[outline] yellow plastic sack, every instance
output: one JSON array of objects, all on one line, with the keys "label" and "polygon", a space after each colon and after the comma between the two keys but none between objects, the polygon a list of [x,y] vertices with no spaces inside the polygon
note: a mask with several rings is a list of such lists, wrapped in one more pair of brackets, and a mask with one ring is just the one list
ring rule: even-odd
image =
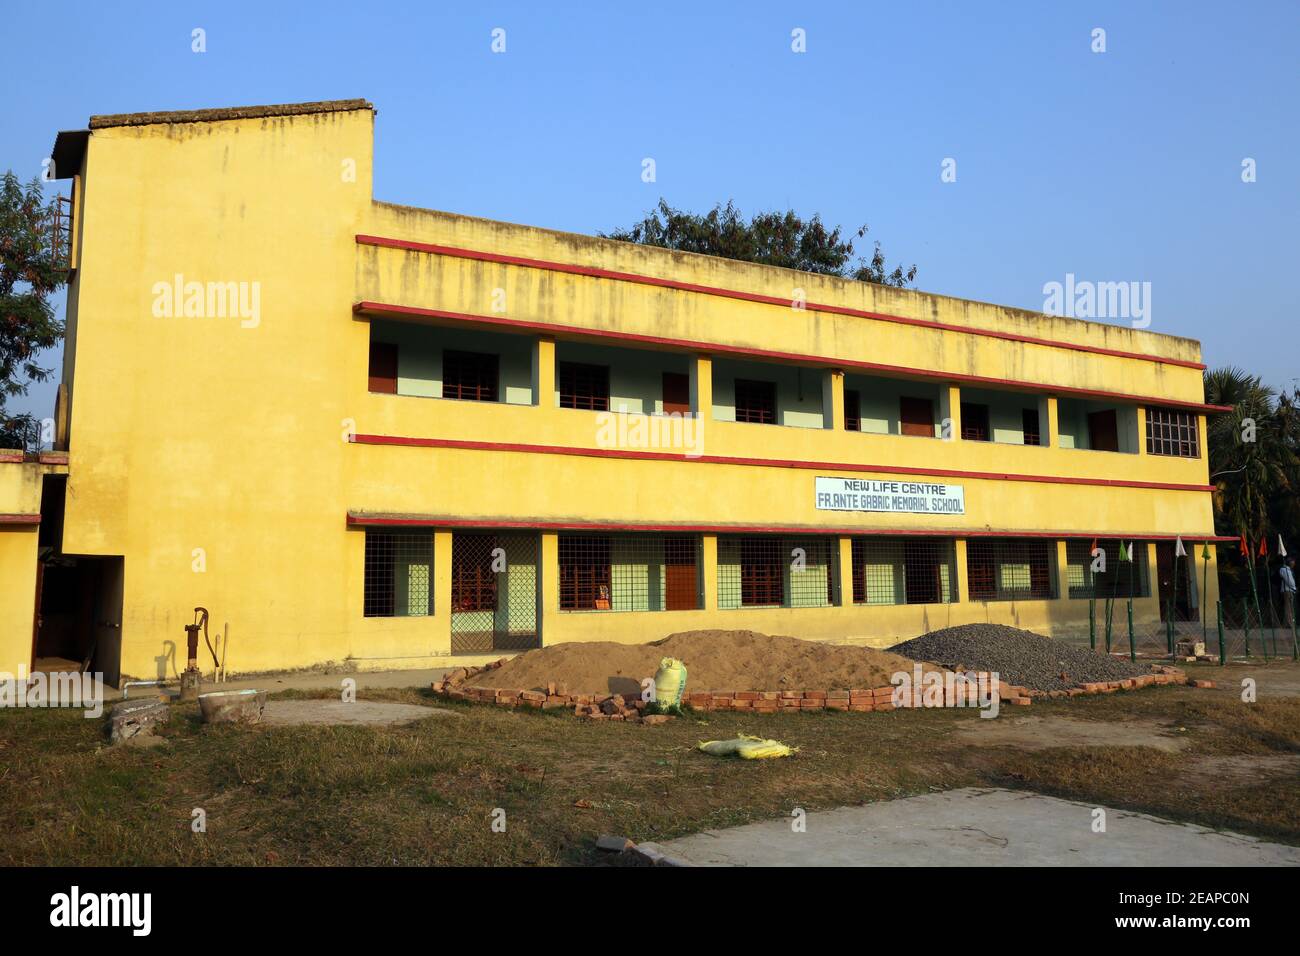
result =
[{"label": "yellow plastic sack", "polygon": [[667,708],[678,706],[684,698],[687,678],[687,669],[681,661],[670,657],[664,657],[655,675],[655,685],[656,701],[660,707]]},{"label": "yellow plastic sack", "polygon": [[698,750],[717,756],[738,756],[744,759],[764,759],[790,756],[798,750],[775,740],[742,734],[738,738],[701,742],[698,746]]}]

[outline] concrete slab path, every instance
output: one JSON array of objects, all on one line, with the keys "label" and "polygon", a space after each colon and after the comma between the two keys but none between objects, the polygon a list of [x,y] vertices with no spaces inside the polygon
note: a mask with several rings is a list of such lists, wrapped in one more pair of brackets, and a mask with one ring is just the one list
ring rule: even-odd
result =
[{"label": "concrete slab path", "polygon": [[1300,866],[1300,848],[1115,809],[1106,809],[1106,832],[1093,832],[1093,806],[1037,794],[997,789],[968,788],[807,814],[805,832],[792,832],[792,818],[705,832],[660,844],[664,852],[693,865],[714,866],[1255,866]]}]

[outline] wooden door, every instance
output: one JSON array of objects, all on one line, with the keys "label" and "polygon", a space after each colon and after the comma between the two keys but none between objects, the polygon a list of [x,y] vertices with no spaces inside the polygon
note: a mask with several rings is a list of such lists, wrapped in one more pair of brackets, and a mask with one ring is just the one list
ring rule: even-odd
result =
[{"label": "wooden door", "polygon": [[900,397],[900,428],[901,434],[923,437],[934,437],[933,403],[930,399],[907,397]]},{"label": "wooden door", "polygon": [[664,414],[676,414],[687,415],[691,414],[690,393],[690,378],[688,374],[669,372],[664,372],[662,376],[662,401]]},{"label": "wooden door", "polygon": [[1089,447],[1093,450],[1119,451],[1118,440],[1117,416],[1114,409],[1091,413],[1088,416],[1089,438]]},{"label": "wooden door", "polygon": [[698,577],[696,557],[697,549],[695,539],[687,537],[669,537],[664,540],[665,588],[665,610],[690,610],[698,608]]}]

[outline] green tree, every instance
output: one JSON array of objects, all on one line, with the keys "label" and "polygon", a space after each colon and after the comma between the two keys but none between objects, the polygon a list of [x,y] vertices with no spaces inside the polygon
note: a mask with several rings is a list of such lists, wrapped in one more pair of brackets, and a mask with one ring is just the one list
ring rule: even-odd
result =
[{"label": "green tree", "polygon": [[24,187],[12,171],[7,171],[0,182],[0,447],[28,447],[35,424],[31,415],[10,415],[6,409],[8,399],[26,394],[29,384],[46,380],[52,372],[36,362],[40,352],[58,344],[65,330],[48,298],[66,282],[66,273],[55,263],[51,227],[55,204],[46,204],[39,176]]},{"label": "green tree", "polygon": [[[1207,403],[1233,406],[1231,412],[1209,416],[1207,423],[1207,450],[1211,479],[1217,489],[1214,495],[1216,532],[1227,535],[1245,535],[1253,553],[1263,538],[1270,554],[1276,554],[1277,535],[1281,534],[1294,551],[1300,547],[1300,431],[1299,394],[1279,394],[1239,368],[1225,367],[1206,371],[1204,378]],[[1249,572],[1236,547],[1220,548],[1221,583],[1232,607],[1250,591]]]},{"label": "green tree", "polygon": [[[770,265],[904,288],[914,280],[918,267],[888,269],[878,241],[870,258],[855,257],[853,239],[842,239],[840,227],[828,230],[817,215],[805,220],[793,211],[758,213],[747,221],[730,200],[701,215],[673,209],[662,198],[643,220],[627,228],[599,234],[605,238]],[[855,235],[862,240],[869,229],[864,224]]]}]

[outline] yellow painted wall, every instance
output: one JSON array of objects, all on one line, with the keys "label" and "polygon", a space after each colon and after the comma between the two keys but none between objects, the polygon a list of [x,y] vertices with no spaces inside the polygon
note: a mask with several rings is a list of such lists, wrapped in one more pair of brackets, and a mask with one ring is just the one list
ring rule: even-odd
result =
[{"label": "yellow painted wall", "polygon": [[[847,515],[813,509],[814,471],[691,462],[654,462],[350,444],[348,432],[596,447],[596,415],[553,406],[504,406],[370,394],[367,390],[368,321],[350,309],[360,300],[493,315],[493,289],[505,289],[506,317],[1033,381],[1200,401],[1202,380],[1196,370],[455,258],[356,246],[358,232],[571,262],[785,297],[802,287],[808,300],[1197,361],[1198,343],[1143,331],[1052,318],[1013,309],[371,202],[372,112],[353,111],[294,117],[96,129],[81,178],[80,265],[70,310],[77,315],[70,429],[70,472],[64,551],[124,556],[123,674],[152,677],[169,642],[181,642],[195,604],[210,608],[215,629],[230,626],[229,669],[246,672],[351,660],[360,668],[433,665],[449,654],[450,533],[435,535],[435,614],[431,619],[363,617],[364,532],[345,526],[347,511],[522,519],[871,527],[1197,533],[1212,531],[1208,494],[965,479],[968,514],[958,518]],[[1203,484],[1205,461],[705,421],[704,454]],[[1042,629],[1079,621],[1087,602],[562,615],[557,608],[554,534],[541,541],[544,640],[643,640],[698,626],[738,626],[826,639],[883,642],[946,623],[991,619]],[[261,319],[154,316],[155,286],[183,280],[258,283]],[[715,541],[705,537],[705,607],[716,607]],[[695,388],[708,407],[708,356],[699,359]],[[552,395],[554,370],[543,361],[541,395]]]},{"label": "yellow painted wall", "polygon": [[[37,525],[0,525],[0,673],[17,674],[20,668],[30,668],[31,662],[38,537]],[[0,462],[0,515],[40,515],[42,480],[46,474],[63,472],[63,467],[26,462]]]}]

